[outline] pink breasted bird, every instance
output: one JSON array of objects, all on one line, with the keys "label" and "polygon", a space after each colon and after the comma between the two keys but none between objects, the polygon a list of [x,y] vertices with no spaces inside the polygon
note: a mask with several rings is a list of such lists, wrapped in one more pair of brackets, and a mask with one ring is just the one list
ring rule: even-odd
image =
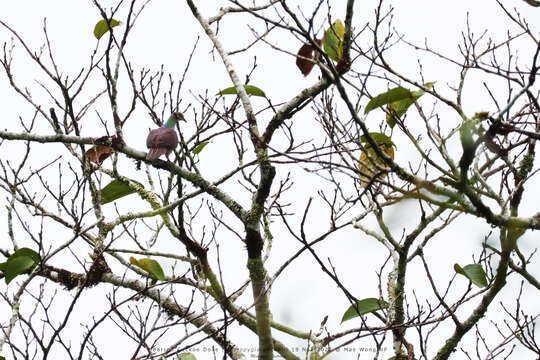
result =
[{"label": "pink breasted bird", "polygon": [[155,160],[164,154],[168,157],[171,152],[178,146],[179,142],[177,134],[174,128],[175,124],[179,121],[185,121],[183,114],[179,112],[174,112],[169,118],[160,128],[151,130],[148,135],[146,142],[147,147],[149,150],[146,157],[147,160]]}]

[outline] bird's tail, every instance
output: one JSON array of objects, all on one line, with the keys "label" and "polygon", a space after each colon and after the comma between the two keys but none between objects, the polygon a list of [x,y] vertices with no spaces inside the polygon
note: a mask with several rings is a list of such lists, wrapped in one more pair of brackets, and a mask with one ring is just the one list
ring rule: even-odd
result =
[{"label": "bird's tail", "polygon": [[146,156],[146,159],[149,160],[154,160],[158,158],[162,155],[167,153],[168,149],[166,148],[150,148]]}]

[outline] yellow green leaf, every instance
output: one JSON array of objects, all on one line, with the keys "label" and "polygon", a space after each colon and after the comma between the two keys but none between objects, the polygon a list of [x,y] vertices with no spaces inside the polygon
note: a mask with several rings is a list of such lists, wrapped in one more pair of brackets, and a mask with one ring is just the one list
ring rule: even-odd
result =
[{"label": "yellow green leaf", "polygon": [[158,262],[155,260],[148,258],[137,259],[133,257],[130,257],[130,263],[144,270],[153,278],[158,280],[165,281],[166,279],[163,270]]},{"label": "yellow green leaf", "polygon": [[[98,40],[108,31],[109,31],[109,25],[107,24],[107,20],[103,19],[96,23],[94,30],[94,34],[95,36]],[[121,22],[114,19],[110,19],[110,28],[115,27],[121,24]]]},{"label": "yellow green leaf", "polygon": [[338,19],[326,30],[323,40],[323,47],[326,54],[333,60],[338,61],[341,59],[343,51],[343,42],[345,29],[342,21]]},{"label": "yellow green leaf", "polygon": [[[389,137],[382,133],[373,132],[369,133],[370,137],[379,145],[384,144],[388,146],[395,146],[395,145]],[[367,145],[364,146],[370,146],[366,136],[362,135],[360,138],[360,142]]]},{"label": "yellow green leaf", "polygon": [[[361,154],[359,160],[358,168],[363,187],[367,186],[374,176],[375,175],[380,173],[379,167],[385,168],[386,164],[384,160],[378,156],[375,150],[367,141],[367,137],[363,136],[359,139],[364,145],[364,149]],[[394,158],[394,144],[389,137],[381,133],[370,133],[370,137],[376,142],[380,150],[392,159]],[[382,178],[386,177],[386,173],[378,175],[378,178]]]},{"label": "yellow green leaf", "polygon": [[187,352],[178,355],[178,360],[196,360],[196,358],[194,354],[189,352]]},{"label": "yellow green leaf", "polygon": [[[246,92],[249,95],[264,97],[265,97],[265,93],[259,88],[255,86],[251,85],[243,85]],[[232,87],[227,88],[220,91],[215,95],[226,95],[237,94],[237,92],[236,87],[232,86]]]},{"label": "yellow green leaf", "polygon": [[193,147],[192,153],[195,154],[199,154],[209,143],[208,141],[204,141],[200,143],[194,148]]}]

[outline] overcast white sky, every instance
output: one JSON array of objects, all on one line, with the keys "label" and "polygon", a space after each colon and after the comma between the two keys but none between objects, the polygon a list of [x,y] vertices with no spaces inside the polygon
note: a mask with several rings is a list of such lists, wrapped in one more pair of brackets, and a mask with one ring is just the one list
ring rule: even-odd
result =
[{"label": "overcast white sky", "polygon": [[[134,66],[158,70],[162,64],[166,71],[180,77],[192,48],[200,35],[200,43],[184,87],[184,105],[198,106],[197,95],[207,90],[210,95],[231,84],[222,63],[210,55],[210,44],[183,1],[154,1],[149,3],[139,18],[125,51]],[[43,24],[46,18],[48,34],[58,67],[66,74],[75,74],[86,65],[97,43],[91,31],[101,16],[91,2],[59,0],[55,1],[0,1],[0,18],[15,30],[35,52],[44,44]],[[388,1],[395,8],[393,26],[409,41],[423,45],[425,39],[430,46],[446,56],[455,57],[459,54],[457,46],[466,27],[467,13],[472,30],[479,34],[487,29],[494,41],[502,41],[509,32],[517,32],[494,1],[445,1],[417,0],[413,1]],[[317,330],[323,315],[329,315],[329,326],[333,331],[350,327],[355,324],[340,326],[339,321],[349,302],[320,271],[312,259],[305,255],[294,265],[304,271],[288,271],[286,281],[278,282],[273,289],[271,301],[275,319],[304,331]],[[377,296],[377,279],[374,267],[379,266],[386,255],[385,249],[372,241],[363,241],[358,232],[350,230],[321,245],[318,250],[331,256],[343,281],[358,298]],[[305,79],[294,65],[294,58],[282,52],[260,50],[256,55],[258,67],[252,78],[252,83],[262,88],[274,104],[285,101],[316,81],[316,71]],[[441,285],[453,276],[452,264],[467,261],[473,252],[478,253],[481,241],[490,228],[476,220],[474,229],[467,226],[473,223],[464,221],[450,227],[446,238],[438,241],[455,244],[440,251],[436,246],[426,250],[427,255],[437,257]],[[422,59],[423,70],[427,81],[437,81],[439,92],[450,91],[449,86],[456,86],[459,80],[458,68],[442,63],[439,59],[403,48],[397,48],[391,58],[397,69],[412,76],[418,73],[418,58]],[[18,82],[30,88],[36,101],[47,106],[46,93],[37,86],[36,80],[50,84],[36,65],[31,63],[19,43],[15,40],[13,71]],[[11,89],[3,72],[0,76],[0,91],[3,107],[0,128],[19,131],[18,116],[28,117],[34,111]],[[241,48],[250,42],[251,36],[244,17],[235,15],[222,23],[219,36],[228,49]],[[147,129],[153,126],[142,108],[133,114],[137,119],[126,131],[126,140],[130,146],[143,150]],[[467,114],[492,108],[491,102],[480,81],[465,90],[464,107]],[[230,168],[221,159],[221,149],[214,143],[201,155],[203,167],[211,180]],[[237,259],[241,246],[237,242],[228,249],[222,249],[222,266],[234,269],[229,275],[232,283],[237,273],[242,280],[245,276],[245,258]],[[277,239],[273,255],[268,264],[271,274],[299,245],[291,239]],[[529,7],[521,0],[506,0],[505,5],[519,9],[538,34],[540,21],[540,8]],[[360,28],[373,18],[374,1],[357,1],[354,26]],[[309,193],[326,186],[317,177],[306,175],[295,194],[304,201]],[[414,210],[412,204],[405,204],[392,215],[391,227],[396,231],[408,224],[408,217],[402,216]],[[273,37],[275,44],[294,54],[301,44],[295,38]],[[232,56],[242,78],[253,63],[253,56]],[[214,15],[222,2],[199,1],[200,10],[207,16]],[[85,295],[84,304],[99,302],[104,293],[95,287]],[[333,18],[343,18],[345,1],[331,1]],[[524,248],[537,247],[537,234],[528,233],[523,240]],[[103,136],[101,127],[85,126],[85,136]],[[6,211],[3,205],[0,209],[0,235],[6,230]],[[0,41],[10,47],[11,36],[4,28],[0,28]],[[105,353],[105,358],[111,358],[118,350],[112,338]],[[423,272],[417,265],[411,265],[411,280]],[[526,199],[530,211],[534,214],[537,203],[536,199]],[[530,48],[523,47],[523,62],[529,63]],[[515,294],[516,286],[510,286],[501,297]],[[105,101],[102,108],[96,109],[103,115],[110,114]],[[122,205],[127,209],[138,205],[127,199]],[[406,159],[407,153],[398,149],[396,159]],[[349,355],[337,354],[331,359],[350,359]],[[262,108],[267,102],[255,99],[253,104]],[[314,1],[299,1],[303,7],[313,6]],[[327,225],[314,223],[313,233]],[[103,1],[102,6],[111,7],[117,1]],[[124,101],[128,102],[131,89],[127,86]],[[534,298],[529,298],[526,304],[533,308]],[[190,132],[189,116],[185,131]],[[79,318],[86,320],[82,309]],[[44,153],[44,159],[50,158],[50,153]],[[7,318],[3,315],[0,321],[4,324]],[[381,82],[381,92],[387,85]],[[123,10],[116,19],[122,19]],[[79,328],[76,321],[73,332]],[[286,337],[277,336],[287,343]]]}]

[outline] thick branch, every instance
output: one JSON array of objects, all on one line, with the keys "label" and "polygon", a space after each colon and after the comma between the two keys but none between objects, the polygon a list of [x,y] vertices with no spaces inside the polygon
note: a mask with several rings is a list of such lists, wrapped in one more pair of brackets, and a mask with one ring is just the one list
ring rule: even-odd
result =
[{"label": "thick branch", "polygon": [[226,69],[236,89],[238,95],[241,101],[248,121],[251,138],[256,150],[260,147],[260,142],[258,129],[255,117],[251,103],[244,87],[238,76],[234,67],[231,62],[227,53],[223,48],[222,44],[217,38],[215,34],[210,27],[207,20],[202,16],[192,0],[187,0],[188,5],[196,19],[197,19],[214,45],[219,54]]},{"label": "thick branch", "polygon": [[[97,138],[72,136],[59,134],[53,135],[37,135],[25,133],[16,133],[0,131],[0,138],[10,140],[20,140],[37,142],[42,143],[68,143],[93,145],[98,144],[106,145],[112,147],[117,151],[137,160],[141,160],[147,162],[145,153],[125,145],[107,142],[106,143],[100,142]],[[241,205],[234,200],[226,193],[213,184],[207,181],[198,174],[187,171],[172,163],[160,160],[155,160],[150,162],[154,167],[169,171],[180,176],[221,202],[239,218],[244,220],[247,212],[243,209]]]},{"label": "thick branch", "polygon": [[456,327],[453,335],[446,341],[444,346],[439,351],[434,359],[435,360],[444,360],[449,358],[452,352],[456,350],[457,345],[462,338],[485,314],[489,306],[501,289],[505,286],[511,251],[510,249],[502,251],[494,282],[491,286],[490,290],[483,296],[480,303],[467,320],[463,322],[460,327]]},{"label": "thick branch", "polygon": [[[200,329],[212,339],[233,359],[240,359],[245,357],[238,347],[229,341],[224,334],[207,321],[205,316],[197,314],[184,307],[177,302],[170,299],[162,293],[157,288],[148,288],[148,285],[138,280],[131,280],[109,273],[104,273],[100,280],[117,286],[130,289],[142,294],[146,297],[153,300],[163,308],[167,313],[176,315],[188,321],[193,325]],[[50,267],[44,267],[39,274],[61,284],[69,288],[84,281],[87,275],[74,273],[63,270]]]}]

